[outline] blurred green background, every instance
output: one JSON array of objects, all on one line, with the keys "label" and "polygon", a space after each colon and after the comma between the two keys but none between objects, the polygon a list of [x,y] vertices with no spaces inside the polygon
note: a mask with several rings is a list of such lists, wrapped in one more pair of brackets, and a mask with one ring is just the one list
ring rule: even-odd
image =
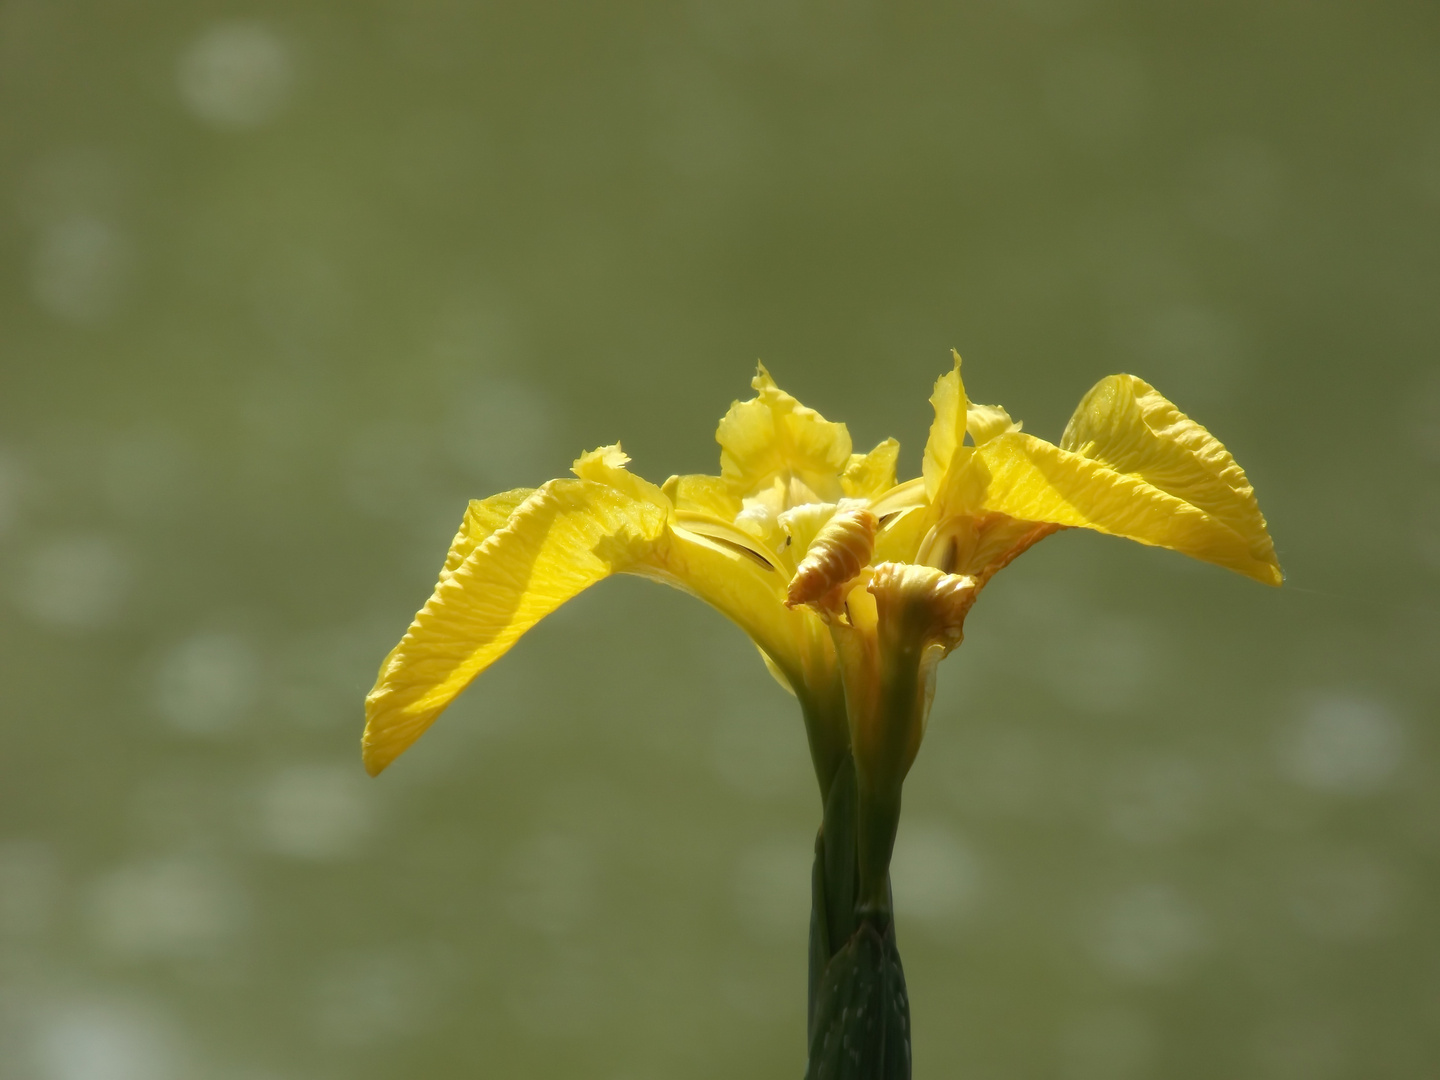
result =
[{"label": "blurred green background", "polygon": [[797,714],[738,631],[687,597],[630,578],[605,583],[536,629],[381,780],[360,770],[361,696],[430,587],[468,498],[562,474],[579,451],[620,438],[647,477],[715,469],[714,424],[763,358],[783,385],[870,444],[893,433],[917,472],[931,384],[959,347],[973,398],[1003,403],[1035,433],[1055,439],[1084,389],[1117,369],[1149,379],[1228,443],[1255,482],[1290,579],[1279,592],[1166,553],[1071,532],[1042,543],[989,588],[943,673],[929,733],[910,780],[895,872],[900,939],[912,990],[919,1079],[1428,1078],[1440,1053],[1440,595],[1440,8],[1427,0],[1359,3],[981,0],[971,3],[466,4],[451,0],[212,3],[7,0],[0,11],[0,1076],[17,1080],[342,1080],[398,1077],[799,1078],[802,1068],[809,847],[820,813]]}]

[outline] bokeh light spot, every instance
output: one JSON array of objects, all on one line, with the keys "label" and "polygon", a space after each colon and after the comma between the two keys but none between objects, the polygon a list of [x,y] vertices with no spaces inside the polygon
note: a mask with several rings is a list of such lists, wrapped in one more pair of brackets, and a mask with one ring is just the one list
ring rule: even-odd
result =
[{"label": "bokeh light spot", "polygon": [[82,631],[100,628],[117,621],[129,590],[132,576],[130,562],[113,540],[101,535],[76,535],[58,538],[34,550],[22,561],[15,594],[22,607],[41,623],[63,630]]},{"label": "bokeh light spot", "polygon": [[937,930],[952,929],[952,923],[970,914],[982,896],[983,875],[980,862],[970,848],[949,829],[940,823],[919,818],[903,821],[896,840],[891,870],[897,916],[916,918]]},{"label": "bokeh light spot", "polygon": [[215,25],[194,40],[180,58],[177,75],[181,99],[196,117],[221,130],[259,127],[272,119],[283,106],[292,89],[295,77],[293,52],[286,42],[267,26],[253,22],[237,22]]},{"label": "bokeh light spot", "polygon": [[1151,884],[1134,887],[1113,897],[1102,911],[1092,931],[1091,943],[1099,960],[1108,970],[1125,980],[1140,983],[1155,983],[1172,980],[1183,975],[1194,959],[1209,946],[1209,934],[1203,914],[1184,896],[1169,886]]},{"label": "bokeh light spot", "polygon": [[1341,691],[1316,699],[1295,722],[1281,732],[1278,747],[1281,769],[1293,781],[1312,790],[1339,795],[1365,795],[1385,788],[1400,768],[1405,747],[1405,731],[1397,716],[1382,701]]},{"label": "bokeh light spot", "polygon": [[234,633],[201,632],[175,645],[161,662],[155,682],[155,705],[161,716],[175,729],[192,735],[213,736],[228,731],[244,718],[257,700],[261,666],[254,650],[245,639]]},{"label": "bokeh light spot", "polygon": [[112,314],[119,306],[134,262],[129,243],[113,225],[93,218],[77,217],[56,223],[42,232],[31,269],[34,298],[49,314],[66,321],[83,324],[100,322]]},{"label": "bokeh light spot", "polygon": [[365,778],[357,767],[346,764],[289,765],[275,772],[260,788],[256,802],[258,837],[263,847],[277,854],[300,860],[330,860],[348,857],[358,852],[374,826],[374,792],[366,787]]}]

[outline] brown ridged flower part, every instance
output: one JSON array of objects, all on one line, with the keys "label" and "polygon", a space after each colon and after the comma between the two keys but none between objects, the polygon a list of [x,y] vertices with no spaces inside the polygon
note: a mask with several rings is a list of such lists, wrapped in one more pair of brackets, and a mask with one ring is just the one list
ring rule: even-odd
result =
[{"label": "brown ridged flower part", "polygon": [[816,535],[788,586],[786,606],[790,607],[817,602],[857,575],[868,563],[873,553],[878,520],[866,506],[838,510]]},{"label": "brown ridged flower part", "polygon": [[963,635],[964,620],[976,597],[978,581],[970,575],[944,573],[933,567],[904,563],[886,562],[875,567],[867,590],[875,597],[880,620],[884,623],[899,619],[912,624],[929,641],[945,646],[947,651],[959,643]]}]

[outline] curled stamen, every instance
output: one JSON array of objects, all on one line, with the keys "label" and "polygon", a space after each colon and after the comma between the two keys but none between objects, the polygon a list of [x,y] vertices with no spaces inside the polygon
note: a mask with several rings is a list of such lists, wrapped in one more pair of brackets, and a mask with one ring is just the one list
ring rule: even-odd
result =
[{"label": "curled stamen", "polygon": [[868,563],[873,553],[877,526],[876,516],[866,506],[838,510],[816,535],[788,586],[786,607],[816,602],[856,576]]}]

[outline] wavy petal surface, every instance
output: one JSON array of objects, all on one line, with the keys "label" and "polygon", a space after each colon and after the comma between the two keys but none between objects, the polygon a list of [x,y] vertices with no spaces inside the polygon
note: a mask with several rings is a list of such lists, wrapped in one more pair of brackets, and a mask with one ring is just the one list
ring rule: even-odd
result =
[{"label": "wavy petal surface", "polygon": [[1247,541],[1216,516],[1131,474],[1121,473],[1098,461],[1068,451],[1023,433],[1009,433],[996,438],[976,449],[976,458],[990,473],[981,508],[1027,521],[1090,529],[1174,550],[1226,567],[1266,583],[1280,584],[1280,572],[1272,563],[1255,557]]},{"label": "wavy petal surface", "polygon": [[808,493],[818,501],[835,501],[841,494],[840,477],[848,465],[853,445],[845,424],[831,422],[778,388],[762,364],[752,384],[758,395],[752,401],[734,403],[718,426],[716,438],[721,447],[721,474],[734,493],[744,497],[771,487],[778,477],[802,502]]},{"label": "wavy petal surface", "polygon": [[468,506],[460,528],[452,542],[440,575],[441,580],[448,578],[464,561],[471,551],[506,523],[511,515],[535,490],[530,488],[518,488],[497,494],[483,500],[472,500]]},{"label": "wavy petal surface", "polygon": [[1252,488],[1239,464],[1218,440],[1148,384],[1134,376],[1122,374],[1103,379],[1085,396],[1065,429],[1060,446],[1103,463],[1118,472],[1138,476],[1151,485],[1180,498],[1226,524],[1245,539],[1254,558],[1279,570],[1272,542]]},{"label": "wavy petal surface", "polygon": [[402,640],[383,663],[377,683],[367,697],[363,751],[366,768],[375,775],[413,743],[471,680],[512,647],[519,637],[544,617],[587,587],[650,556],[666,525],[666,511],[650,502],[637,500],[610,486],[581,479],[549,481],[517,506],[503,525],[472,550],[441,582]]}]

